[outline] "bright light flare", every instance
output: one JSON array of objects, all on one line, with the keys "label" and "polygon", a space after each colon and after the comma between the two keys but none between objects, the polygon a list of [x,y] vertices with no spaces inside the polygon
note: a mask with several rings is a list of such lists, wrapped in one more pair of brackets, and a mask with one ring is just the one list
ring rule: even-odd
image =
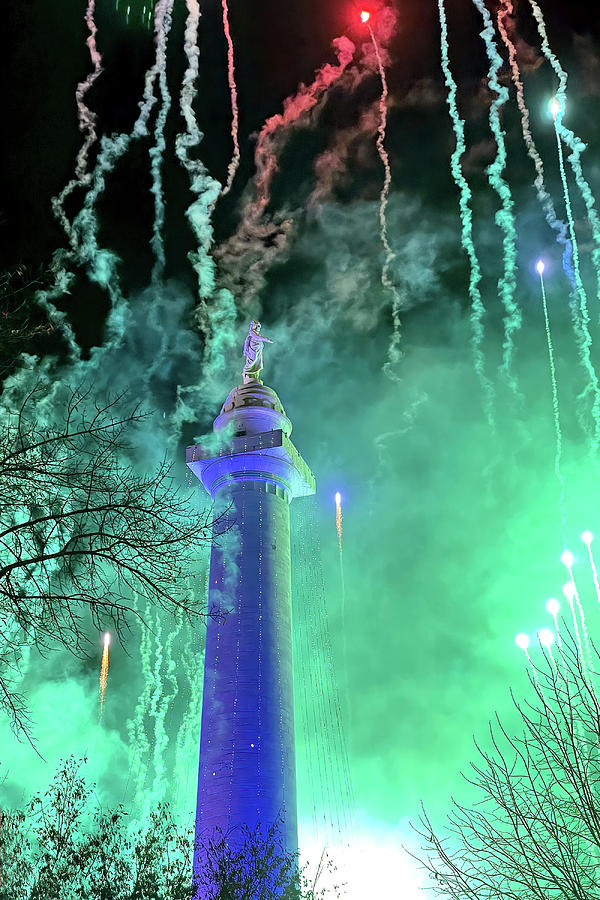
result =
[{"label": "bright light flare", "polygon": [[518,648],[524,651],[527,651],[530,645],[530,639],[528,635],[524,633],[518,633],[515,639],[515,643]]},{"label": "bright light flare", "polygon": [[360,18],[362,23],[366,25],[369,21],[371,17],[371,13],[370,12],[366,10],[362,10],[360,14]]},{"label": "bright light flare", "polygon": [[544,273],[545,269],[545,263],[541,260],[539,260],[536,266],[536,270],[541,277]]},{"label": "bright light flare", "polygon": [[585,545],[589,547],[594,539],[594,534],[590,531],[584,531],[581,535],[581,539]]},{"label": "bright light flare", "polygon": [[561,103],[557,97],[554,97],[550,103],[550,111],[554,120],[556,120],[558,116],[561,111]]},{"label": "bright light flare", "polygon": [[572,602],[575,596],[576,592],[576,588],[574,584],[570,582],[567,582],[562,589],[564,595],[569,602]]},{"label": "bright light flare", "polygon": [[551,616],[556,617],[560,610],[560,605],[559,601],[555,598],[550,598],[546,604],[546,609]]},{"label": "bright light flare", "polygon": [[569,570],[572,568],[574,561],[574,556],[569,550],[565,550],[561,557],[561,561]]},{"label": "bright light flare", "polygon": [[541,645],[546,648],[550,648],[554,644],[555,640],[555,636],[551,629],[543,628],[538,631],[538,639]]},{"label": "bright light flare", "polygon": [[104,647],[107,648],[110,646],[111,640],[111,636],[109,632],[107,632],[104,636]]}]

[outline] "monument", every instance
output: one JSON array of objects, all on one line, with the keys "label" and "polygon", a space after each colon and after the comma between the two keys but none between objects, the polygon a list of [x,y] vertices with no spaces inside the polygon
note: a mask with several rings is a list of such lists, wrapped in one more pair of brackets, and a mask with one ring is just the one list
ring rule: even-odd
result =
[{"label": "monument", "polygon": [[[210,563],[207,628],[202,709],[196,827],[199,846],[219,829],[232,847],[240,846],[242,824],[265,833],[277,822],[284,849],[297,850],[297,828],[292,647],[290,504],[294,498],[315,493],[315,478],[289,438],[293,427],[276,393],[261,382],[264,343],[273,343],[261,335],[260,323],[252,322],[244,347],[243,383],[231,391],[214,423],[215,438],[187,448],[186,463],[203,484],[214,504],[214,529]],[[196,871],[203,862],[196,856]]]}]

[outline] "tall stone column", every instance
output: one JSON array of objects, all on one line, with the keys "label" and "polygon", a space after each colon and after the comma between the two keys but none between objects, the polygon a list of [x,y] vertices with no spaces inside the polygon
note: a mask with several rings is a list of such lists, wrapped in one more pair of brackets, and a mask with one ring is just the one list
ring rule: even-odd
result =
[{"label": "tall stone column", "polygon": [[275,392],[256,381],[233,389],[214,424],[215,438],[187,449],[187,465],[201,481],[214,502],[215,523],[211,553],[208,610],[200,748],[196,834],[201,843],[219,827],[233,847],[240,842],[240,825],[266,830],[280,820],[281,835],[288,850],[297,850],[297,831],[292,650],[291,581],[289,503],[296,497],[315,493],[315,479],[290,440],[292,426]]}]

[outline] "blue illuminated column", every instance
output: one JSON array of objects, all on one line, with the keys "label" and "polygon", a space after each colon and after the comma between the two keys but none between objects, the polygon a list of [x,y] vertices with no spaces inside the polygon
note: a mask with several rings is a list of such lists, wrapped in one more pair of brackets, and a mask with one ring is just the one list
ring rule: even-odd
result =
[{"label": "blue illuminated column", "polygon": [[290,533],[289,503],[296,497],[315,493],[314,477],[290,440],[291,424],[275,392],[257,382],[234,388],[214,423],[215,436],[200,445],[187,447],[187,464],[214,500],[214,524],[208,602],[210,617],[207,624],[196,827],[198,842],[206,841],[218,826],[235,848],[243,824],[254,830],[259,824],[265,832],[277,821],[282,820],[282,835],[286,849],[297,850],[297,827],[292,649]]}]

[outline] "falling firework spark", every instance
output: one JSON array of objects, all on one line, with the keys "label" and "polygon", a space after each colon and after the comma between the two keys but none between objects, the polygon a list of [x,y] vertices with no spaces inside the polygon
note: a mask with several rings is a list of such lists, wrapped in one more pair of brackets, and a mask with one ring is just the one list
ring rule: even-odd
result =
[{"label": "falling firework spark", "polygon": [[[573,570],[574,557],[570,551],[566,550],[561,556],[561,560],[567,569],[570,580],[563,589],[563,592],[567,598],[571,606],[578,645],[580,651],[582,656],[582,664],[589,666],[591,663],[591,651],[589,637],[585,620],[584,612],[580,597],[575,580]],[[584,659],[580,636],[576,623],[575,611],[573,605],[573,599],[576,603],[585,647],[586,654]]]},{"label": "falling firework spark", "polygon": [[391,247],[388,236],[387,209],[392,178],[389,157],[386,147],[388,89],[386,74],[380,49],[370,21],[370,14],[365,11],[361,11],[361,21],[367,26],[375,52],[382,89],[379,105],[379,115],[378,134],[376,142],[378,153],[384,169],[384,180],[380,195],[379,219],[381,240],[385,253],[385,258],[381,276],[381,283],[390,293],[392,297],[393,332],[388,352],[388,358],[385,370],[388,375],[393,375],[393,367],[399,360],[401,355],[399,348],[401,333],[400,313],[401,299],[399,292],[390,275],[390,270],[396,256]]},{"label": "falling firework spark", "polygon": [[102,712],[102,710],[105,699],[107,684],[109,665],[109,657],[110,635],[108,632],[104,635],[103,650],[99,682],[99,691],[100,707]]},{"label": "falling firework spark", "polygon": [[593,534],[589,531],[584,531],[580,537],[586,546],[588,551],[588,556],[592,572],[594,585],[598,601],[600,604],[600,586],[597,569],[591,545],[594,538]]},{"label": "falling firework spark", "polygon": [[550,598],[546,604],[546,609],[552,617],[554,624],[557,644],[560,651],[562,648],[562,642],[559,627],[558,618],[558,614],[560,610],[560,604],[556,598]]},{"label": "falling firework spark", "polygon": [[515,643],[518,648],[523,651],[528,663],[532,670],[535,683],[539,686],[539,680],[537,671],[529,654],[530,640],[529,636],[524,633],[518,633],[515,639]]},{"label": "falling firework spark", "polygon": [[545,286],[544,276],[545,266],[541,259],[536,266],[540,281],[550,370],[552,391],[553,412],[555,431],[555,473],[559,487],[559,511],[561,522],[561,534],[563,545],[566,541],[566,515],[565,506],[566,482],[561,468],[563,440],[560,418],[560,413],[555,359]]},{"label": "falling firework spark", "polygon": [[222,0],[223,26],[228,48],[228,82],[230,91],[232,114],[231,136],[233,143],[233,155],[229,164],[227,181],[221,194],[227,194],[230,190],[240,163],[239,131],[239,115],[235,71],[234,48],[230,30],[227,0]]}]

